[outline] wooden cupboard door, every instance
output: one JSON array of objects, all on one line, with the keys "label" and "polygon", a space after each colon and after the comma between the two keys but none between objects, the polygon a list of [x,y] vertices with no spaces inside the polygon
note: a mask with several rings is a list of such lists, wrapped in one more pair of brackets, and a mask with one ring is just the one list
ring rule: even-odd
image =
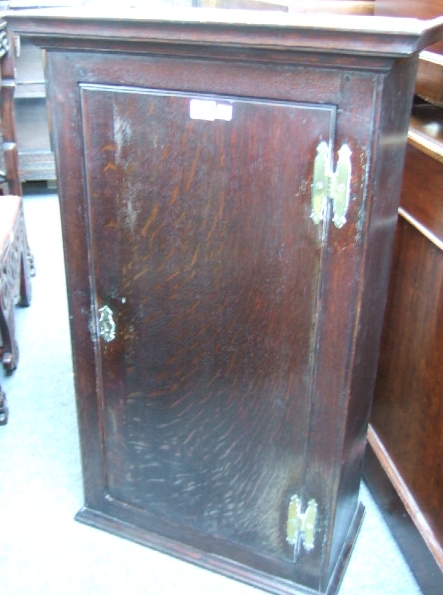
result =
[{"label": "wooden cupboard door", "polygon": [[[208,96],[141,88],[82,84],[80,88],[89,213],[90,270],[95,306],[90,330],[97,343],[97,365],[107,497],[138,513],[152,530],[218,553],[225,543],[236,544],[243,551],[287,564],[294,560],[294,547],[286,540],[286,523],[290,497],[303,492],[311,390],[314,377],[324,229],[311,221],[310,190],[313,160],[320,140],[331,144],[335,122],[335,107],[222,96]],[[99,318],[107,307],[115,325],[115,336],[100,336]]]}]

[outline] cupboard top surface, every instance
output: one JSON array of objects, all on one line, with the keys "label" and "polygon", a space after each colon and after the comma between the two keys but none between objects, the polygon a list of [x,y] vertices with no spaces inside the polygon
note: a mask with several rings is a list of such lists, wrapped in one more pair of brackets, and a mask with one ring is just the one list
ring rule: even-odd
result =
[{"label": "cupboard top surface", "polygon": [[66,48],[66,40],[75,39],[77,44],[81,39],[109,44],[115,39],[129,43],[176,43],[201,46],[210,45],[233,47],[251,47],[258,49],[327,52],[342,54],[386,56],[408,56],[443,38],[443,17],[431,20],[320,12],[295,12],[263,11],[232,9],[157,7],[151,5],[145,8],[129,8],[123,13],[110,7],[105,16],[92,7],[82,7],[81,15],[77,8],[36,9],[6,12],[4,16],[15,32],[35,38],[39,46],[49,47],[63,43]]}]

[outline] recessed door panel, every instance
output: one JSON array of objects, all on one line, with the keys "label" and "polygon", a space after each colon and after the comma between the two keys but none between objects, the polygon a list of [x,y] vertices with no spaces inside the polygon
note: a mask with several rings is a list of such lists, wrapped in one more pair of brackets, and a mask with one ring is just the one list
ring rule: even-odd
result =
[{"label": "recessed door panel", "polygon": [[165,92],[157,90],[82,84],[81,93],[85,159],[88,189],[92,287],[96,304],[90,331],[97,342],[97,364],[108,497],[135,509],[148,518],[163,519],[168,537],[212,540],[236,543],[246,551],[292,563],[295,549],[286,540],[287,512],[291,496],[302,493],[316,344],[316,326],[324,244],[323,229],[311,222],[310,187],[313,160],[319,141],[331,142],[335,120],[335,107]]}]

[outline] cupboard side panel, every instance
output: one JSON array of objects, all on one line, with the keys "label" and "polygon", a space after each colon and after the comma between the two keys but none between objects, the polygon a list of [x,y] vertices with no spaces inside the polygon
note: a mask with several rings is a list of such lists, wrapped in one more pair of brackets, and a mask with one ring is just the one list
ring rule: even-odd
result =
[{"label": "cupboard side panel", "polygon": [[[298,580],[314,589],[325,588],[331,577],[332,568],[339,558],[341,546],[346,543],[346,536],[356,514],[358,502],[358,484],[349,492],[346,510],[341,520],[340,528],[335,527],[342,460],[342,442],[350,396],[348,384],[354,346],[354,334],[358,320],[360,292],[365,279],[361,275],[362,230],[367,202],[367,179],[370,161],[374,82],[374,76],[353,72],[342,72],[340,76],[340,95],[336,133],[334,163],[338,160],[337,151],[346,143],[351,149],[352,176],[351,183],[351,199],[345,225],[339,229],[331,222],[329,226],[321,293],[322,306],[319,323],[318,351],[316,355],[316,371],[313,392],[306,476],[304,484],[304,503],[314,498],[325,504],[319,507],[319,522],[325,531],[317,536],[323,540],[318,549],[307,553],[301,547],[300,556],[304,560],[299,569]],[[336,540],[335,530],[341,539]],[[322,577],[319,585],[318,576]]]},{"label": "cupboard side panel", "polygon": [[368,180],[373,180],[367,190],[367,213],[362,232],[363,244],[361,265],[355,278],[364,279],[358,300],[358,309],[354,331],[354,343],[349,362],[350,370],[347,389],[349,394],[344,411],[345,421],[341,451],[340,483],[337,498],[337,506],[335,543],[340,544],[342,533],[351,513],[349,504],[355,496],[361,477],[367,427],[375,382],[383,316],[386,301],[393,242],[401,184],[404,156],[417,62],[417,57],[396,62],[388,74],[377,77],[374,87],[374,116],[372,125],[376,132],[371,149],[371,161],[368,170]]},{"label": "cupboard side panel", "polygon": [[48,50],[45,69],[48,82],[48,100],[54,112],[51,130],[52,140],[56,157],[57,176],[64,250],[68,304],[69,308],[70,328],[82,465],[85,506],[94,506],[102,501],[106,483],[103,465],[100,407],[97,401],[96,370],[96,313],[92,307],[89,272],[90,252],[87,195],[82,157],[84,150],[82,139],[80,105],[74,70],[68,67],[62,55]]}]

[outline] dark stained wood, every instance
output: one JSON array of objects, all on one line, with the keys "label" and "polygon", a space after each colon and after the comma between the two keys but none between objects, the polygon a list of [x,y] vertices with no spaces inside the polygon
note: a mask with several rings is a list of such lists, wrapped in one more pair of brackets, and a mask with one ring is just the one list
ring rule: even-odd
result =
[{"label": "dark stained wood", "polygon": [[7,193],[18,196],[22,196],[22,189],[19,170],[16,126],[14,104],[15,83],[14,38],[5,28],[6,23],[2,19],[2,33],[6,36],[2,41],[2,45],[5,51],[2,55],[0,64],[1,68],[0,113],[2,149],[4,168],[6,176]]},{"label": "dark stained wood", "polygon": [[[414,110],[412,131],[421,133],[414,136],[414,143],[408,145],[400,207],[400,214],[395,237],[393,262],[371,421],[376,441],[372,449],[380,459],[378,441],[389,455],[383,464],[385,471],[394,477],[394,484],[429,550],[443,570],[443,515],[441,509],[443,469],[440,455],[443,451],[443,408],[441,400],[443,385],[441,334],[443,330],[443,211],[441,200],[443,185],[443,162],[437,153],[438,160],[419,148],[418,142],[427,129],[435,133],[431,139],[436,147],[441,146],[440,119],[435,117],[435,107],[421,106]],[[370,484],[372,465],[365,474]],[[419,580],[424,572],[417,570]],[[414,557],[410,566],[414,569]]]},{"label": "dark stained wood", "polygon": [[0,351],[3,366],[8,373],[14,371],[17,366],[19,358],[19,352],[15,334],[15,322],[14,309],[16,305],[26,306],[30,305],[32,291],[31,284],[32,258],[29,252],[21,197],[13,195],[0,195],[0,336],[1,340]]},{"label": "dark stained wood", "polygon": [[[443,43],[439,42],[430,46],[427,50],[422,52],[419,63],[416,82],[416,93],[427,101],[440,105],[443,105],[443,73]],[[414,17],[420,19],[431,19],[443,16],[443,0],[402,0],[401,2],[397,0],[376,0],[374,13],[378,15],[388,15],[398,17]]]},{"label": "dark stained wood", "polygon": [[[411,133],[414,139],[409,141],[405,166],[405,175],[402,187],[400,208],[424,228],[422,232],[434,235],[436,242],[443,240],[443,205],[440,197],[443,189],[443,153],[442,132],[443,116],[441,109],[428,106],[414,110],[411,122]],[[425,134],[431,143],[424,147],[419,144]],[[435,149],[434,155],[430,156],[430,149]]]},{"label": "dark stained wood", "polygon": [[[0,195],[0,352],[3,366],[7,372],[12,372],[17,366],[19,357],[18,346],[15,335],[15,324],[14,309],[17,304],[28,306],[31,299],[31,283],[30,278],[33,265],[27,239],[21,195],[22,191],[19,173],[13,100],[14,84],[13,38],[7,30],[5,21],[0,19],[0,64],[1,74],[0,109],[1,154],[4,171],[0,173],[1,182]],[[8,410],[5,403],[5,396],[0,387],[0,424],[6,424],[8,415]]]},{"label": "dark stained wood", "polygon": [[418,2],[415,0],[403,0],[401,3],[396,0],[376,0],[375,5],[375,14],[382,15],[387,15],[401,17],[412,17],[424,19],[432,19],[442,15],[442,4],[441,0],[421,0]]},{"label": "dark stained wood", "polygon": [[[409,129],[408,134],[408,142],[411,147],[414,147],[422,153],[434,159],[432,160],[443,163],[443,116],[441,107],[421,100],[416,98],[412,109]],[[433,201],[431,193],[426,192],[426,200],[422,201],[415,201],[411,200],[410,192],[405,187],[404,196],[404,200],[408,200],[407,209],[416,208],[422,202],[426,205],[429,201]],[[432,204],[433,215],[425,220],[426,225],[431,225],[435,216],[434,211],[438,213],[439,208],[435,201]],[[426,163],[428,167],[433,168],[432,171],[438,172],[438,164],[426,159]],[[410,158],[408,168],[413,167],[415,160]],[[425,157],[419,156],[413,151],[420,161]],[[442,218],[437,214],[437,219]]]},{"label": "dark stained wood", "polygon": [[6,425],[8,421],[8,417],[9,413],[8,411],[6,395],[0,385],[0,425]]},{"label": "dark stained wood", "polygon": [[[85,48],[98,48],[106,42],[111,43],[113,48],[127,52],[138,51],[149,44],[149,51],[164,53],[188,52],[198,47],[208,55],[220,48],[240,45],[236,54],[237,58],[250,54],[260,56],[265,49],[265,61],[290,59],[304,51],[315,60],[315,54],[323,50],[326,63],[335,62],[338,67],[358,61],[359,67],[380,69],[383,58],[387,58],[386,68],[394,56],[411,55],[441,39],[443,16],[430,26],[424,21],[397,19],[356,15],[345,16],[346,24],[344,28],[342,14],[329,14],[321,16],[315,13],[293,12],[287,14],[279,11],[249,11],[222,9],[158,9],[153,8],[128,10],[125,14],[110,10],[108,15],[103,16],[102,11],[85,6],[80,16],[75,8],[43,9],[30,10],[7,13],[9,23],[21,17],[21,33],[30,37],[42,47],[78,48],[79,42]],[[248,23],[248,36],[241,35],[246,19]],[[224,61],[235,58],[222,50]]]},{"label": "dark stained wood", "polygon": [[20,174],[22,182],[42,180],[47,181],[55,179],[55,167],[54,158],[50,142],[47,108],[45,94],[45,86],[42,51],[23,37],[20,41],[18,56],[15,62],[16,70],[16,88],[14,104],[17,128],[17,139],[20,162]]},{"label": "dark stained wood", "polygon": [[[293,562],[293,549],[285,543],[280,530],[281,502],[288,501],[302,483],[309,401],[296,397],[310,392],[322,256],[321,227],[295,224],[310,217],[309,195],[292,198],[310,174],[312,143],[304,144],[304,139],[330,138],[335,120],[335,108],[220,97],[214,99],[233,110],[232,122],[189,119],[189,103],[194,97],[185,94],[128,90],[111,87],[81,86],[85,151],[98,157],[86,165],[91,226],[94,231],[91,247],[98,306],[111,305],[123,340],[104,346],[100,363],[106,371],[102,391],[110,421],[105,421],[105,439],[109,445],[107,476],[109,494],[166,519],[179,515],[198,531],[211,533],[208,549],[218,540],[230,540],[254,554]],[[285,150],[285,137],[296,138],[300,129],[304,131],[290,155]],[[201,545],[202,535],[196,533],[195,547]],[[123,452],[118,446],[122,439],[128,445]],[[293,432],[294,419],[300,420],[297,432]],[[140,172],[129,179],[128,171]],[[306,299],[293,299],[302,292]]]},{"label": "dark stained wood", "polygon": [[439,106],[443,106],[443,55],[436,52],[424,51],[420,54],[420,58],[415,91],[417,95],[426,101]]},{"label": "dark stained wood", "polygon": [[[443,35],[442,24],[401,24],[375,19],[253,13],[196,10],[177,13],[152,13],[148,19],[135,12],[104,19],[58,11],[10,14],[12,27],[47,49],[47,71],[61,204],[83,464],[85,506],[78,519],[277,593],[336,593],[362,516],[358,492],[381,328],[406,137],[419,49]],[[313,162],[320,140],[331,145],[335,164],[339,148],[347,144],[352,152],[351,198],[347,221],[340,230],[332,224],[329,208],[324,222],[317,226],[310,217]],[[296,493],[301,499],[303,512],[313,498],[318,512],[313,549],[286,542],[287,505]],[[190,118],[191,101],[222,110],[232,109],[232,117]],[[100,336],[99,310],[110,307],[115,323],[115,338]]]},{"label": "dark stained wood", "polygon": [[[378,15],[400,17],[412,17],[420,19],[432,19],[440,17],[443,13],[443,4],[442,0],[376,0],[375,5],[375,14]],[[428,50],[439,54],[443,54],[443,41],[432,45]]]},{"label": "dark stained wood", "polygon": [[365,453],[364,470],[364,479],[375,499],[392,534],[409,565],[424,595],[441,595],[443,588],[443,574],[440,566],[430,550],[429,546],[431,534],[427,528],[423,527],[423,518],[415,500],[375,431],[374,427],[370,425],[368,431],[368,446]]}]

